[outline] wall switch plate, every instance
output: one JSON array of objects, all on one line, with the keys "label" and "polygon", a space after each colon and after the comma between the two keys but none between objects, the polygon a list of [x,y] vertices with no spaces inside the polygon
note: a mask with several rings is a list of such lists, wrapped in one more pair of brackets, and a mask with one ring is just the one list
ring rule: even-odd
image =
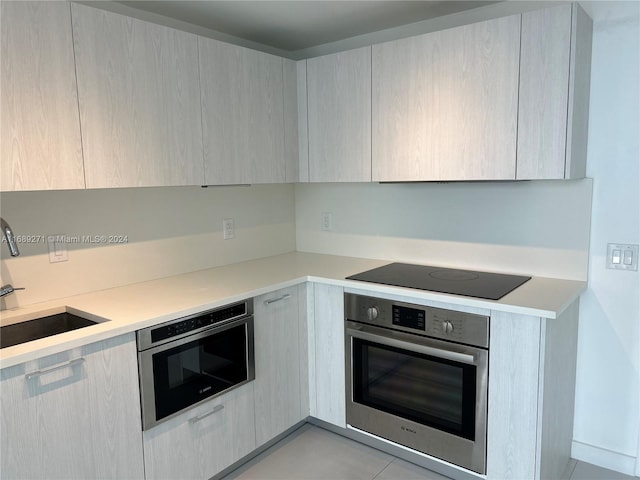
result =
[{"label": "wall switch plate", "polygon": [[331,231],[332,229],[332,213],[328,212],[322,212],[321,217],[321,229],[324,231]]},{"label": "wall switch plate", "polygon": [[49,259],[50,263],[55,263],[68,261],[68,253],[65,240],[65,235],[49,235],[47,238],[49,253]]},{"label": "wall switch plate", "polygon": [[638,265],[639,245],[631,244],[607,244],[607,262],[606,267],[609,269],[638,271]]},{"label": "wall switch plate", "polygon": [[232,218],[228,218],[223,220],[223,238],[226,240],[235,238],[234,224],[234,220]]}]

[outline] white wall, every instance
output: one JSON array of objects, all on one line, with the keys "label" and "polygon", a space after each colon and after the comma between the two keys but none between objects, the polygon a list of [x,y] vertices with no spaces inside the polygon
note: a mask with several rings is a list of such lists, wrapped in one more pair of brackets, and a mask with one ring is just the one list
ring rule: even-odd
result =
[{"label": "white wall", "polygon": [[[494,271],[583,280],[587,277],[592,180],[578,181],[424,184],[313,184],[296,186],[296,227],[297,249],[303,251],[382,259]],[[321,212],[332,212],[333,226],[330,232],[321,230]]]},{"label": "white wall", "polygon": [[[0,194],[0,213],[18,236],[43,236],[61,234],[72,236],[123,235],[128,237],[127,242],[119,245],[81,243],[69,244],[68,262],[50,264],[46,241],[32,244],[20,243],[21,257],[10,258],[5,244],[1,246],[0,282],[26,288],[2,299],[2,308],[9,308],[101,289],[133,283],[291,251],[295,250],[294,191],[291,185],[201,188],[195,187],[42,192],[14,192]],[[223,218],[233,218],[235,222],[235,239],[223,240],[222,223]]]},{"label": "white wall", "polygon": [[589,276],[588,290],[581,300],[580,325],[573,455],[577,458],[629,474],[640,475],[640,299],[640,273],[605,269],[606,243],[640,243],[640,64],[639,2],[628,2],[594,2],[583,5],[594,19],[589,141],[587,174],[594,179]]}]

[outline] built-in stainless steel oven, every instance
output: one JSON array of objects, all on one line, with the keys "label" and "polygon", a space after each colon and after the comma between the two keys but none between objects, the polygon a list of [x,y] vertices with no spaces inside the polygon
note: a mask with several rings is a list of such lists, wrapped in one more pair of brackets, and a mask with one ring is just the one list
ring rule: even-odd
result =
[{"label": "built-in stainless steel oven", "polygon": [[255,378],[254,358],[254,342],[253,301],[249,299],[223,307],[182,318],[137,331],[138,362],[141,393],[142,419],[143,429],[146,430],[212,397],[249,382]]},{"label": "built-in stainless steel oven", "polygon": [[345,297],[347,422],[350,426],[482,474],[486,473],[486,445],[489,317],[346,293]]}]

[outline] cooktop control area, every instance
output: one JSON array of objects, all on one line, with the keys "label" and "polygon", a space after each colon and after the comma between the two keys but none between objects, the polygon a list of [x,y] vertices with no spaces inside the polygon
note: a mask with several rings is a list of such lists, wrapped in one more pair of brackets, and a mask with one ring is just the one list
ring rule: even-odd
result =
[{"label": "cooktop control area", "polygon": [[528,276],[523,276],[454,269],[430,266],[399,263],[393,263],[363,272],[347,277],[347,279],[437,292],[474,297],[491,300],[498,300],[532,278]]}]

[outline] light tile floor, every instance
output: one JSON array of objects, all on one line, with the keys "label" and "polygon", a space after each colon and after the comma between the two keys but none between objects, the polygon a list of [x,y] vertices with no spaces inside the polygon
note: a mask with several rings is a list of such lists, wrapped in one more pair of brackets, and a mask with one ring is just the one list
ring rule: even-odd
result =
[{"label": "light tile floor", "polygon": [[[390,455],[310,424],[306,424],[246,464],[226,476],[223,480],[386,480],[449,480],[443,476],[396,458]],[[633,480],[634,478],[578,461],[570,480]]]},{"label": "light tile floor", "polygon": [[626,475],[583,462],[577,462],[571,477],[571,480],[637,480],[638,477],[634,477]]}]

